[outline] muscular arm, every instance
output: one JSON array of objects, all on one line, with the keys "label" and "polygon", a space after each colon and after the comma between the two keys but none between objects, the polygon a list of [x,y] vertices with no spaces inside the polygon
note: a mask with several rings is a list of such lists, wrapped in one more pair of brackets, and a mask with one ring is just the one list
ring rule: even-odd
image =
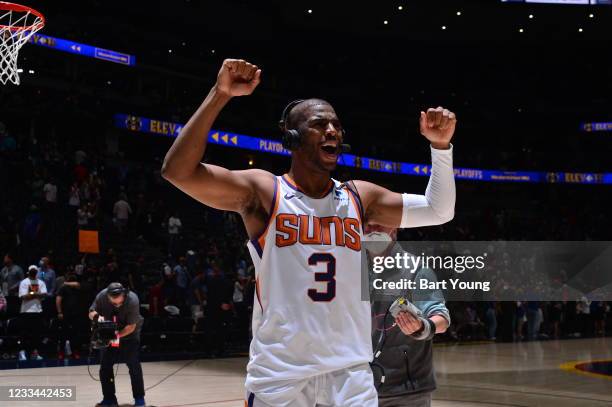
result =
[{"label": "muscular arm", "polygon": [[355,181],[355,185],[362,198],[365,212],[365,222],[393,228],[400,227],[417,227],[444,224],[454,218],[454,209],[456,196],[452,162],[452,150],[436,150],[432,148],[432,169],[428,185],[424,195],[406,194],[400,194],[374,184],[364,181]]},{"label": "muscular arm", "polygon": [[355,185],[362,199],[365,215],[365,222],[392,228],[403,227],[417,227],[442,224],[451,220],[454,216],[454,208],[456,195],[452,159],[452,147],[449,142],[454,133],[456,120],[454,113],[440,107],[436,109],[429,109],[426,113],[421,111],[420,132],[431,142],[432,167],[428,185],[424,195],[404,194],[396,193],[374,184],[363,181],[355,181]]},{"label": "muscular arm", "polygon": [[260,71],[257,67],[242,60],[225,60],[219,72],[216,83],[202,104],[186,124],[166,155],[162,169],[162,176],[182,191],[206,205],[223,210],[228,210],[244,213],[260,198],[256,191],[259,183],[269,181],[271,174],[261,170],[231,171],[222,167],[200,162],[206,149],[208,134],[219,113],[232,97],[250,94],[260,82]]}]

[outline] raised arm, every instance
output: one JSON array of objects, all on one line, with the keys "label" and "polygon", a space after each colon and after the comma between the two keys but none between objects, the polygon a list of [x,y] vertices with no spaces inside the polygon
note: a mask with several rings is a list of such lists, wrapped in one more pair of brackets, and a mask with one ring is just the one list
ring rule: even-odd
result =
[{"label": "raised arm", "polygon": [[162,169],[162,176],[182,191],[206,205],[223,210],[229,210],[243,213],[257,198],[255,191],[257,183],[270,175],[260,170],[231,171],[222,167],[200,162],[206,149],[208,133],[221,110],[233,96],[250,95],[260,82],[261,71],[258,67],[243,60],[227,59],[223,63],[217,77],[217,81],[202,104],[186,124],[166,155]]},{"label": "raised arm", "polygon": [[455,114],[441,107],[420,113],[420,131],[431,143],[432,166],[429,182],[424,195],[406,194],[397,193],[371,183],[363,181],[355,181],[355,185],[362,199],[365,215],[365,222],[394,228],[398,227],[405,228],[444,224],[454,218],[454,210],[456,195],[452,159],[452,146],[450,142],[456,128],[456,118]]}]

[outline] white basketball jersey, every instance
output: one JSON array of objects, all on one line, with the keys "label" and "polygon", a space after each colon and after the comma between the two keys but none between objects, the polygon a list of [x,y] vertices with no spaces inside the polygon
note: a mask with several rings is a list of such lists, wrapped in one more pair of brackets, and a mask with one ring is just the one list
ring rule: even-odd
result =
[{"label": "white basketball jersey", "polygon": [[304,378],[372,361],[370,303],[361,300],[360,274],[361,266],[362,214],[360,198],[345,185],[331,179],[327,194],[321,199],[310,198],[300,190],[288,175],[276,177],[273,203],[267,228],[259,238],[249,241],[248,246],[256,269],[257,291],[253,309],[252,338],[246,384],[248,390],[255,392],[269,384],[281,380]]}]

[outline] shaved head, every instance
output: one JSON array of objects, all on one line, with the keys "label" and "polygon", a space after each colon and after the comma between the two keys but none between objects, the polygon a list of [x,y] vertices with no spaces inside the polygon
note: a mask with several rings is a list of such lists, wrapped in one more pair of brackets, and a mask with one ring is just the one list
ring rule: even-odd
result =
[{"label": "shaved head", "polygon": [[293,107],[289,113],[287,120],[286,127],[289,129],[293,129],[297,128],[300,124],[307,120],[309,113],[311,109],[320,106],[329,106],[333,111],[333,108],[330,103],[322,99],[312,98],[304,101]]}]

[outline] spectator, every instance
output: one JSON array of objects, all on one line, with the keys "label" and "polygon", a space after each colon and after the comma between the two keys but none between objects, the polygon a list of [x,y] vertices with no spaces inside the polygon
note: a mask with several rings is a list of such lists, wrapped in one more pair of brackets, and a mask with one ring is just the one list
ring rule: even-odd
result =
[{"label": "spectator", "polygon": [[129,288],[139,296],[139,299],[141,299],[143,295],[143,276],[145,272],[145,268],[144,263],[145,259],[144,256],[140,255],[134,264],[132,264],[129,270],[128,275]]},{"label": "spectator", "polygon": [[40,234],[41,226],[41,216],[37,206],[33,204],[30,206],[30,210],[24,222],[23,231],[24,242],[26,246],[34,246],[38,243],[38,239]]},{"label": "spectator", "polygon": [[593,301],[591,304],[591,313],[594,324],[594,334],[597,336],[605,336],[605,325],[607,306],[606,302],[602,301]]},{"label": "spectator", "polygon": [[[179,298],[179,303],[184,301],[186,299],[187,293],[191,279],[186,265],[186,259],[183,255],[179,259],[179,263],[174,267],[173,272],[175,279]],[[183,305],[182,303],[178,305]]]},{"label": "spectator", "polygon": [[77,223],[78,229],[85,229],[88,227],[89,223],[90,214],[87,209],[87,205],[83,203],[77,211]]},{"label": "spectator", "polygon": [[7,302],[3,293],[0,290],[0,315],[1,315],[6,312],[7,306]]},{"label": "spectator", "polygon": [[132,209],[127,201],[127,196],[123,193],[119,195],[119,200],[115,203],[113,208],[114,222],[116,227],[118,231],[122,233],[127,226],[129,219],[130,214],[132,213]]},{"label": "spectator", "polygon": [[97,224],[98,208],[96,203],[94,202],[90,202],[87,206],[88,227],[92,227],[97,228]]},{"label": "spectator", "polygon": [[15,151],[17,146],[14,138],[9,135],[4,124],[0,122],[0,152],[11,152]]},{"label": "spectator", "polygon": [[78,184],[79,183],[75,181],[70,188],[69,195],[68,204],[72,211],[71,213],[73,213],[77,211],[77,210],[81,205],[80,196],[80,192]]},{"label": "spectator", "polygon": [[232,299],[234,308],[236,314],[238,327],[240,332],[243,337],[242,339],[248,339],[248,321],[249,323],[248,314],[248,310],[245,301],[245,291],[247,280],[244,269],[239,269],[234,283],[234,287]]},{"label": "spectator", "polygon": [[22,268],[14,263],[14,260],[11,254],[6,254],[4,257],[4,266],[0,272],[0,283],[1,291],[6,297],[12,296],[17,297],[20,283],[24,278],[24,274]]},{"label": "spectator", "polygon": [[527,321],[526,311],[525,308],[525,304],[520,301],[516,302],[515,315],[515,322],[516,320],[515,329],[515,341],[520,341],[524,339],[523,332],[524,323]]},{"label": "spectator", "polygon": [[49,178],[48,182],[43,186],[43,194],[45,201],[46,205],[50,207],[54,207],[57,202],[57,196],[58,190],[57,186],[52,178]]},{"label": "spectator", "polygon": [[22,280],[19,287],[19,296],[21,300],[21,336],[23,339],[24,349],[20,350],[19,360],[26,360],[26,351],[30,353],[30,359],[34,360],[38,360],[42,359],[38,352],[37,348],[42,327],[43,322],[42,315],[42,299],[46,297],[47,291],[46,286],[44,281],[37,278],[39,270],[37,266],[31,265],[28,269],[28,277]]},{"label": "spectator", "polygon": [[[82,160],[81,162],[77,162],[74,168],[74,175],[77,183],[81,183],[87,180],[89,174],[87,168],[83,165]],[[79,157],[77,156],[78,150],[76,154],[75,152],[75,160],[79,159]]]},{"label": "spectator", "polygon": [[49,296],[53,296],[55,293],[56,272],[52,267],[49,257],[42,257],[39,264],[40,268],[37,277],[45,282],[47,292]]},{"label": "spectator", "polygon": [[[72,354],[75,359],[80,359],[81,333],[83,330],[83,322],[85,315],[84,309],[81,308],[80,287],[75,274],[71,272],[65,276],[65,283],[58,291],[56,299],[57,318],[59,322],[59,348],[58,359],[62,360],[70,355],[64,353],[64,349],[72,349]],[[66,342],[68,341],[68,347]]]},{"label": "spectator", "polygon": [[191,309],[191,313],[195,322],[198,319],[203,317],[203,311],[206,304],[206,294],[207,290],[206,283],[206,277],[203,269],[198,269],[194,278],[191,282],[188,296]]},{"label": "spectator", "polygon": [[540,303],[537,301],[529,301],[527,304],[527,337],[529,341],[537,340],[539,333],[540,327],[542,320],[542,315],[540,307]]},{"label": "spectator", "polygon": [[590,325],[591,317],[590,313],[591,307],[591,301],[584,296],[576,303],[576,310],[577,316],[578,330],[582,337],[590,335],[591,331],[591,323]]},{"label": "spectator", "polygon": [[171,216],[169,217],[167,226],[168,228],[168,233],[169,237],[168,244],[168,255],[174,256],[175,252],[177,248],[180,237],[181,227],[182,229],[182,223],[179,217],[177,211]]},{"label": "spectator", "polygon": [[165,281],[162,277],[158,282],[149,289],[148,295],[149,307],[149,311],[150,315],[155,316],[160,316],[161,311],[165,305],[165,301],[163,293],[163,288]]},{"label": "spectator", "polygon": [[233,290],[233,285],[226,279],[221,270],[216,264],[213,264],[210,276],[207,280],[207,308],[206,312],[209,323],[210,333],[213,340],[211,351],[213,356],[217,356],[223,354],[225,350],[225,345],[228,329],[228,320],[231,315],[231,302]]},{"label": "spectator", "polygon": [[176,284],[176,277],[171,267],[167,263],[163,263],[162,270],[163,275],[164,283],[163,282],[162,292],[164,300],[163,306],[170,305],[178,305],[179,299],[179,293],[178,288]]},{"label": "spectator", "polygon": [[30,185],[31,187],[31,195],[34,202],[41,204],[43,197],[43,192],[44,182],[38,171],[35,168],[34,172],[33,179]]},{"label": "spectator", "polygon": [[74,160],[76,165],[83,164],[87,158],[87,154],[82,150],[78,149],[80,150],[75,151],[74,156]]},{"label": "spectator", "polygon": [[486,307],[485,320],[486,318],[487,333],[488,339],[494,341],[496,340],[497,320],[497,306],[496,302],[487,302]]},{"label": "spectator", "polygon": [[548,316],[550,321],[551,327],[551,332],[553,339],[559,339],[561,335],[561,324],[563,312],[563,305],[560,301],[555,301],[550,304]]}]

